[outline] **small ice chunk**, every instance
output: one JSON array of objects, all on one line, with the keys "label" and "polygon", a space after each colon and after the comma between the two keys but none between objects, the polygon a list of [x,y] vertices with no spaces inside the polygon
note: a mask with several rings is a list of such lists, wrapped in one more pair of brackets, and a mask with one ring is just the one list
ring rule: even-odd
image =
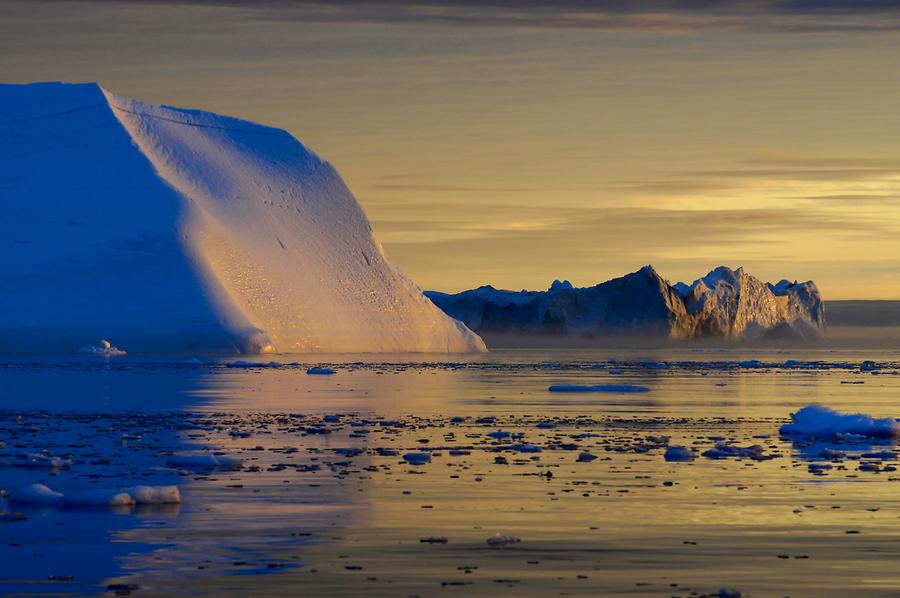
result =
[{"label": "small ice chunk", "polygon": [[411,452],[403,455],[403,459],[408,463],[412,465],[423,465],[431,461],[431,457],[429,453],[419,452]]},{"label": "small ice chunk", "polygon": [[40,483],[36,483],[24,487],[10,494],[9,499],[9,503],[42,504],[47,505],[58,504],[64,499],[61,493],[54,491],[45,485]]},{"label": "small ice chunk", "polygon": [[490,547],[499,548],[506,547],[520,542],[520,538],[504,535],[497,533],[487,539],[486,542]]},{"label": "small ice chunk", "polygon": [[542,452],[542,448],[536,445],[527,443],[520,444],[511,445],[507,447],[508,449],[516,452],[527,453],[535,453]]},{"label": "small ice chunk", "polygon": [[134,503],[139,504],[179,504],[182,502],[180,492],[177,486],[172,485],[166,486],[152,486],[138,485],[127,489],[127,493],[133,498]]},{"label": "small ice chunk", "polygon": [[126,491],[102,489],[94,489],[81,492],[71,493],[63,497],[61,494],[63,504],[67,506],[79,507],[102,506],[130,506],[135,504],[134,498]]},{"label": "small ice chunk", "polygon": [[733,445],[726,442],[717,442],[714,448],[703,452],[702,456],[707,458],[716,460],[730,458],[735,458],[742,459],[747,458],[759,461],[768,460],[775,457],[764,455],[764,449],[760,444],[744,447]]},{"label": "small ice chunk", "polygon": [[106,357],[121,356],[126,355],[126,352],[114,346],[107,339],[101,339],[97,345],[84,345],[79,351],[79,353],[86,354],[97,355]]},{"label": "small ice chunk", "polygon": [[424,538],[420,538],[420,543],[435,544],[448,544],[448,538],[444,536],[429,536]]},{"label": "small ice chunk", "polygon": [[666,462],[686,462],[694,460],[694,454],[689,448],[681,446],[669,446],[665,452],[664,457]]},{"label": "small ice chunk", "polygon": [[668,366],[664,363],[651,360],[646,360],[640,362],[641,367],[648,369],[666,369]]},{"label": "small ice chunk", "polygon": [[548,388],[549,392],[596,392],[619,393],[642,393],[649,392],[650,388],[643,386],[627,384],[601,384],[599,385],[553,385]]},{"label": "small ice chunk", "polygon": [[93,489],[70,493],[66,495],[55,491],[42,484],[32,484],[13,493],[10,497],[11,502],[52,505],[60,505],[70,507],[131,506],[137,504],[177,504],[181,502],[180,492],[176,486],[136,486],[122,490],[116,489]]},{"label": "small ice chunk", "polygon": [[849,435],[868,437],[886,438],[897,436],[900,429],[897,422],[894,418],[875,418],[862,414],[844,414],[822,405],[813,404],[805,406],[791,415],[792,422],[784,425],[779,429],[782,435],[795,437],[818,438],[834,438]]},{"label": "small ice chunk", "polygon": [[220,455],[206,454],[201,455],[174,455],[168,458],[167,463],[170,467],[179,468],[197,471],[219,470],[232,470],[239,469],[243,462],[238,458]]},{"label": "small ice chunk", "polygon": [[337,373],[334,369],[327,367],[319,367],[315,366],[307,369],[307,375],[332,375]]},{"label": "small ice chunk", "polygon": [[41,468],[46,467],[52,469],[66,469],[72,466],[72,460],[52,455],[47,452],[33,453],[30,452],[16,455],[14,465],[18,467],[31,468]]}]

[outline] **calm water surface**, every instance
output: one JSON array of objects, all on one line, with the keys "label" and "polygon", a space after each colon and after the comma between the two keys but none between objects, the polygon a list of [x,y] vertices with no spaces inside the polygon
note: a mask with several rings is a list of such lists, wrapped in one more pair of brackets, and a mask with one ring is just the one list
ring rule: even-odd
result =
[{"label": "calm water surface", "polygon": [[[900,416],[900,353],[858,351],[498,351],[486,356],[277,356],[278,366],[257,367],[210,359],[3,359],[0,369],[0,487],[10,491],[37,481],[61,492],[151,484],[178,484],[183,504],[140,509],[30,507],[0,503],[0,594],[115,593],[136,594],[268,594],[412,596],[709,595],[729,587],[750,596],[900,595],[900,474],[895,471],[894,446],[812,446],[779,438],[778,429],[798,407],[812,403],[879,416]],[[213,453],[241,459],[241,467],[228,471],[170,467],[171,456]],[[641,384],[646,393],[550,393],[550,384]],[[738,447],[759,446],[753,457],[712,459],[700,455],[722,442]],[[666,462],[662,455],[670,444],[692,448],[697,456],[693,462]],[[72,461],[62,467],[20,464],[25,452]],[[430,463],[410,466],[401,455],[427,452]],[[330,364],[335,375],[306,375],[307,366]],[[494,548],[486,541],[499,533],[511,543]],[[824,447],[844,454],[822,458]],[[581,452],[597,458],[579,462]]]}]

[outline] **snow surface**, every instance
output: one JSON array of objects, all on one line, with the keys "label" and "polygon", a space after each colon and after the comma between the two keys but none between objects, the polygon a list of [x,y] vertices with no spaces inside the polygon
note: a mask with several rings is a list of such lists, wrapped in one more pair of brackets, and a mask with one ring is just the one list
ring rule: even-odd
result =
[{"label": "snow surface", "polygon": [[843,414],[825,406],[814,404],[805,406],[791,415],[792,422],[784,425],[780,428],[780,433],[785,436],[812,438],[835,438],[848,435],[876,438],[885,438],[898,436],[900,426],[895,418],[876,418],[863,414]]},{"label": "snow surface", "polygon": [[72,352],[103,335],[134,352],[452,352],[485,351],[484,342],[462,324],[444,315],[385,256],[362,209],[335,169],[285,131],[207,112],[151,105],[109,93],[96,84],[41,83],[0,87],[0,196],[5,211],[0,223],[0,278],[0,351]]}]

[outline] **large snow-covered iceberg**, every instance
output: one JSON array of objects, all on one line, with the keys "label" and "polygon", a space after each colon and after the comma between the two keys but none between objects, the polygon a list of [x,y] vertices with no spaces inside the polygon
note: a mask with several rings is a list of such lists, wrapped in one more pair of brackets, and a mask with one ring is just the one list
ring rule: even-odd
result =
[{"label": "large snow-covered iceberg", "polygon": [[671,285],[649,265],[635,272],[588,288],[575,288],[566,281],[555,281],[547,291],[506,291],[487,286],[455,294],[426,291],[426,295],[447,313],[479,333],[510,334],[547,334],[589,336],[625,335],[666,337],[674,340],[708,337],[734,340],[779,337],[802,338],[822,338],[825,334],[825,319],[823,303],[814,282],[790,283],[785,280],[773,285],[762,282],[742,270],[719,267],[690,285],[682,283]]},{"label": "large snow-covered iceberg", "polygon": [[365,352],[408,351],[462,352],[485,350],[481,338],[437,309],[385,256],[363,211],[335,169],[285,131],[211,113],[153,105],[113,95],[96,84],[43,83],[26,85],[0,85],[0,276],[0,351],[72,351],[105,337],[129,352],[225,351],[230,352]]}]

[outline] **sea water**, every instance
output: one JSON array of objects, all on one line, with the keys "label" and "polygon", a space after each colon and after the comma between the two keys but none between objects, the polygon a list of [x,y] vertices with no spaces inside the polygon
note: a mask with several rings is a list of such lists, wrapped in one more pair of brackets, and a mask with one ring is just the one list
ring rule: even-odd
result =
[{"label": "sea water", "polygon": [[[486,355],[299,355],[237,360],[196,356],[174,358],[4,358],[0,367],[0,512],[0,594],[120,593],[366,595],[383,596],[717,595],[731,591],[760,596],[896,595],[900,588],[900,477],[893,439],[792,439],[779,437],[779,428],[803,405],[819,403],[841,411],[900,417],[900,353],[885,351],[667,349],[651,350],[541,350],[499,350]],[[16,492],[38,483],[65,496],[93,496],[136,486],[177,486],[181,503],[149,505],[76,505],[15,502]],[[606,388],[598,392],[550,392],[551,385]],[[331,368],[334,374],[309,374],[310,368]],[[616,392],[629,387],[648,388],[646,392]]]}]

